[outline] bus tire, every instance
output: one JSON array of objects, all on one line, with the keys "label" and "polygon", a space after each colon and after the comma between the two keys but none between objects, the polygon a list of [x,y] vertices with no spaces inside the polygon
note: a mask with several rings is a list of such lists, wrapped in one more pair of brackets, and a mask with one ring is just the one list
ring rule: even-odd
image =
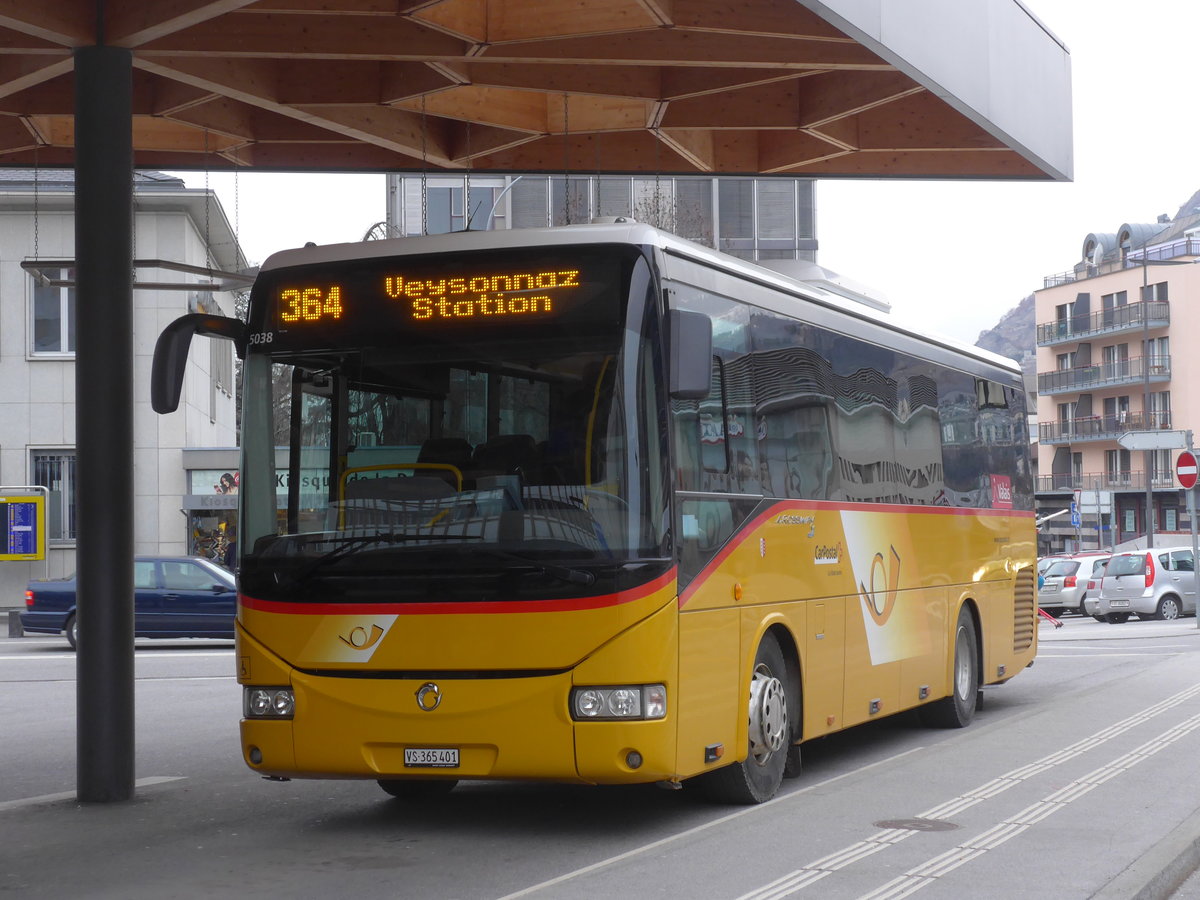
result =
[{"label": "bus tire", "polygon": [[427,779],[423,780],[407,779],[379,779],[377,783],[390,796],[403,800],[417,801],[432,800],[449,794],[458,783],[456,779]]},{"label": "bus tire", "polygon": [[966,727],[973,720],[977,705],[976,701],[979,690],[979,667],[976,628],[970,609],[965,604],[960,610],[955,630],[954,651],[954,661],[952,673],[951,695],[918,708],[922,722],[929,727],[958,728]]},{"label": "bus tire", "polygon": [[[749,745],[745,759],[703,775],[703,784],[709,796],[717,801],[740,804],[758,804],[769,800],[778,790],[792,751],[789,706],[795,707],[794,698],[788,697],[788,668],[777,639],[769,633],[763,637],[756,654],[749,698]],[[798,765],[799,753],[796,747],[795,760]]]}]

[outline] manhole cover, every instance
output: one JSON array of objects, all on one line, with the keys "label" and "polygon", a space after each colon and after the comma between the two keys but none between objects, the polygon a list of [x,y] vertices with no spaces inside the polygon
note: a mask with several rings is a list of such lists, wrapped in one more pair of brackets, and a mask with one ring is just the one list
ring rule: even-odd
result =
[{"label": "manhole cover", "polygon": [[917,831],[925,831],[929,832],[954,830],[960,827],[954,823],[942,820],[919,818],[908,818],[904,819],[886,820],[873,823],[875,827],[887,829],[903,829]]}]

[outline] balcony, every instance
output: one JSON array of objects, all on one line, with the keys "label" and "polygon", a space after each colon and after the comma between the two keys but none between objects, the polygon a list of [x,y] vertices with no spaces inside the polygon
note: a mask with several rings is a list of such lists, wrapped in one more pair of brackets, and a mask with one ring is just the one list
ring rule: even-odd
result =
[{"label": "balcony", "polygon": [[[1036,494],[1069,494],[1076,490],[1095,490],[1121,492],[1145,492],[1145,478],[1143,471],[1117,471],[1115,472],[1041,475],[1037,477],[1035,490]],[[1166,472],[1154,473],[1151,486],[1153,490],[1180,490],[1173,471]]]},{"label": "balcony", "polygon": [[1151,412],[1148,417],[1141,413],[1128,413],[1116,415],[1085,417],[1061,422],[1038,423],[1039,443],[1047,445],[1069,444],[1098,441],[1115,441],[1121,434],[1132,431],[1171,429],[1171,413],[1167,412]]},{"label": "balcony", "polygon": [[[1142,301],[1071,318],[1037,325],[1037,346],[1051,346],[1074,342],[1101,335],[1108,336],[1141,331],[1145,328],[1154,329],[1170,326],[1170,309],[1168,301]],[[1144,317],[1148,317],[1148,321],[1143,323]]]},{"label": "balcony", "polygon": [[[1143,364],[1145,358],[1139,357],[1102,364],[1078,367],[1038,374],[1038,394],[1043,395],[1077,393],[1081,391],[1140,384],[1145,380],[1146,370]],[[1170,381],[1170,355],[1149,357],[1149,379],[1152,384]]]}]

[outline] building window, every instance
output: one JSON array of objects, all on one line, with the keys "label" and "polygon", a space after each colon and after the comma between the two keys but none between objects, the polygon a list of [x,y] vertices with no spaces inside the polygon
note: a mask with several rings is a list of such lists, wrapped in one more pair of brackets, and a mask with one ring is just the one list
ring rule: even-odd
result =
[{"label": "building window", "polygon": [[231,342],[224,339],[210,338],[210,369],[214,391],[219,391],[229,397],[233,397],[233,346]]},{"label": "building window", "polygon": [[755,229],[754,182],[748,179],[724,178],[718,180],[718,249],[735,256],[750,259],[754,258]]},{"label": "building window", "polygon": [[1061,432],[1064,437],[1071,437],[1074,433],[1075,425],[1076,403],[1073,401],[1058,404],[1058,424]]},{"label": "building window", "polygon": [[1151,375],[1165,374],[1170,362],[1170,355],[1169,338],[1167,336],[1149,339],[1148,359],[1147,361],[1151,368]]},{"label": "building window", "polygon": [[[31,301],[32,308],[30,318],[32,325],[31,348],[33,354],[63,354],[75,352],[75,288],[49,286],[34,280]],[[47,270],[48,277],[57,280],[74,280],[75,269]]]},{"label": "building window", "polygon": [[1057,332],[1060,337],[1071,333],[1072,329],[1072,321],[1074,302],[1057,305],[1055,309],[1055,315],[1057,326]]},{"label": "building window", "polygon": [[1173,482],[1174,474],[1173,450],[1155,450],[1150,453],[1151,479],[1153,484],[1169,483]]},{"label": "building window", "polygon": [[1152,392],[1149,396],[1150,406],[1147,427],[1153,429],[1158,428],[1163,430],[1171,427],[1171,412],[1170,391],[1162,391],[1160,392]]},{"label": "building window", "polygon": [[1168,300],[1168,282],[1161,282],[1154,284],[1148,285],[1143,288],[1143,299],[1151,301],[1164,301]]},{"label": "building window", "polygon": [[465,187],[428,187],[427,192],[427,205],[426,214],[428,234],[454,233],[464,231],[469,227],[475,230],[488,229],[488,220],[497,199],[497,190],[491,187],[472,186],[470,193],[470,211],[466,210],[467,195]]},{"label": "building window", "polygon": [[1111,486],[1124,486],[1130,483],[1131,462],[1130,451],[1126,449],[1105,451],[1105,473],[1106,483]]},{"label": "building window", "polygon": [[75,479],[76,467],[76,455],[74,450],[33,450],[31,456],[31,468],[34,484],[45,487],[49,490],[48,505],[46,513],[48,540],[52,542],[74,541],[76,537]]}]

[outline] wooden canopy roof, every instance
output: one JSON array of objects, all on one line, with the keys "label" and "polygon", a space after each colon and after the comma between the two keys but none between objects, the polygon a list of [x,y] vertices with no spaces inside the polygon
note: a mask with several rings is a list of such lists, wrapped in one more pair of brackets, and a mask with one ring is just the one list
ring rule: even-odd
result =
[{"label": "wooden canopy roof", "polygon": [[[763,0],[158,0],[0,0],[0,165],[71,165],[73,161],[73,48],[98,43],[127,47],[133,53],[135,165],[165,169],[233,166],[313,171],[458,170],[788,174],[806,176],[954,176],[1033,179],[1069,177],[1069,167],[1043,160],[995,127],[981,103],[973,107],[882,44],[834,27],[833,3]],[[904,4],[919,16],[937,4]]]}]

